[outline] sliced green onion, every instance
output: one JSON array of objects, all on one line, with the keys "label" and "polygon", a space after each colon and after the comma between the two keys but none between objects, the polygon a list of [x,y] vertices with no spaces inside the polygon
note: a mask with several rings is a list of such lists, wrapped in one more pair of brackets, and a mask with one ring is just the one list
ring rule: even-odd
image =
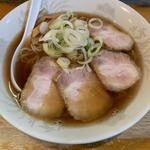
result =
[{"label": "sliced green onion", "polygon": [[43,42],[51,41],[53,36],[54,35],[59,31],[56,30],[51,30],[45,34],[44,37],[43,37],[38,41]]},{"label": "sliced green onion", "polygon": [[76,30],[70,29],[65,29],[64,34],[64,39],[65,41],[69,46],[77,48],[78,47],[83,46],[83,47],[87,45],[87,42],[84,38],[81,33],[77,32]]},{"label": "sliced green onion", "polygon": [[86,62],[88,58],[87,57],[87,53],[85,49],[86,48],[81,48],[82,54],[83,52],[84,59]]},{"label": "sliced green onion", "polygon": [[103,21],[101,19],[97,18],[91,18],[88,23],[89,27],[89,28],[97,30],[100,30],[103,26]]},{"label": "sliced green onion", "polygon": [[[95,37],[94,39],[90,37],[89,29],[91,28],[95,29],[99,29],[103,26],[103,22],[98,18],[94,18],[90,19],[88,23],[87,22],[80,19],[75,18],[73,13],[72,12],[68,12],[65,14],[61,15],[51,23],[49,27],[51,30],[46,33],[40,40],[40,42],[43,42],[43,49],[45,53],[52,57],[57,58],[57,62],[62,68],[66,68],[69,67],[70,63],[70,59],[72,62],[78,63],[84,66],[89,69],[89,64],[93,59],[100,51],[103,45],[103,39],[99,36]],[[65,57],[60,57],[64,55]]]},{"label": "sliced green onion", "polygon": [[77,59],[78,55],[78,51],[76,50],[74,50],[74,51],[68,54],[67,53],[67,57],[71,60]]},{"label": "sliced green onion", "polygon": [[88,38],[88,43],[85,47],[86,51],[87,50],[95,44],[94,40],[92,38]]},{"label": "sliced green onion", "polygon": [[64,46],[63,44],[63,47],[60,43],[60,41],[57,37],[57,34],[62,33],[64,34],[64,32],[60,30],[59,30],[53,34],[52,35],[52,41],[55,46],[59,49],[62,49],[60,50],[64,53],[71,53],[74,49],[74,47]]},{"label": "sliced green onion", "polygon": [[62,52],[61,51],[56,49],[53,45],[52,43],[43,43],[43,49],[46,54],[54,58],[58,58],[58,57],[62,56]]},{"label": "sliced green onion", "polygon": [[91,63],[93,59],[91,56],[88,60],[84,61],[78,61],[79,64],[84,65]]},{"label": "sliced green onion", "polygon": [[98,43],[93,44],[88,50],[88,57],[95,57],[100,51],[103,45],[103,41],[101,37],[100,36],[95,38],[95,43],[97,40]]},{"label": "sliced green onion", "polygon": [[69,67],[70,63],[71,63],[69,59],[65,57],[60,57],[57,59],[57,63],[61,68],[66,69]]},{"label": "sliced green onion", "polygon": [[71,11],[69,11],[66,13],[61,15],[56,19],[65,20],[69,20],[73,18],[74,16],[75,18],[75,14]]},{"label": "sliced green onion", "polygon": [[83,37],[88,38],[89,38],[89,34],[90,34],[88,29],[88,25],[87,22],[79,19],[76,19],[73,24],[76,31],[77,31],[82,34]]},{"label": "sliced green onion", "polygon": [[97,55],[100,51],[101,47],[100,43],[96,43],[95,45],[90,48],[89,47],[88,53],[88,57],[93,57]]},{"label": "sliced green onion", "polygon": [[48,27],[51,29],[64,29],[65,26],[66,28],[66,26],[70,28],[73,28],[73,24],[69,21],[65,20],[56,20]]},{"label": "sliced green onion", "polygon": [[98,41],[101,45],[102,48],[103,44],[103,40],[101,36],[97,36],[94,38],[95,42]]}]

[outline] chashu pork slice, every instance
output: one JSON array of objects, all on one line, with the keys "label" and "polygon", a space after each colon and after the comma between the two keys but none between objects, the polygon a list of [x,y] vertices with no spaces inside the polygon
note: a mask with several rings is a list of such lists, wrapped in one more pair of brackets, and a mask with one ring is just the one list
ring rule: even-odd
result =
[{"label": "chashu pork slice", "polygon": [[129,55],[122,52],[117,52],[105,50],[101,50],[103,51],[93,60],[91,64],[97,75],[103,84],[108,90],[118,92],[129,88],[135,84],[140,78],[140,70],[135,63],[130,57]]},{"label": "chashu pork slice", "polygon": [[93,30],[95,29],[90,30],[90,35],[95,38],[99,37],[100,36],[103,40],[104,44],[110,49],[117,51],[127,51],[131,50],[134,44],[134,42],[130,35],[129,35],[126,33],[120,31],[112,25],[108,24],[104,24],[102,28],[98,30]]},{"label": "chashu pork slice", "polygon": [[99,81],[94,72],[89,72],[84,68],[73,68],[66,72],[65,71],[58,77],[57,84],[62,96],[64,99],[71,117],[72,116],[77,120],[86,121],[90,121],[96,119],[101,116],[105,114],[111,107],[112,105],[112,101],[108,94]]},{"label": "chashu pork slice", "polygon": [[32,71],[29,77],[21,94],[21,104],[23,108],[31,114],[38,117],[53,119],[52,118],[60,117],[63,112],[64,106],[64,102],[60,95],[58,90],[54,82],[54,80],[57,76],[60,70],[56,63],[49,57],[42,57],[33,67]]}]

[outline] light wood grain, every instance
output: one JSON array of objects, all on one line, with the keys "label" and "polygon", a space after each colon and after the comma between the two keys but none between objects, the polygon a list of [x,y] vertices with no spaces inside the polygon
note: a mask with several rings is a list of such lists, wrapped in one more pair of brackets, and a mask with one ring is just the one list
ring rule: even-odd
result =
[{"label": "light wood grain", "polygon": [[10,3],[12,4],[6,3],[0,3],[0,20],[3,16],[4,18],[4,14],[5,15],[10,11],[18,5],[15,3]]},{"label": "light wood grain", "polygon": [[78,145],[74,146],[64,145],[60,145],[52,144],[38,140],[28,136],[21,132],[16,129],[2,119],[0,119],[0,150],[35,150],[53,150],[62,149],[66,150],[66,149],[70,150],[82,149],[104,150],[149,150],[150,148],[150,139],[146,138],[136,139],[118,139],[118,138],[107,142],[105,143],[98,143],[86,145]]},{"label": "light wood grain", "polygon": [[[141,121],[115,139],[105,143],[96,143],[92,145],[84,145],[80,146],[76,145],[77,146],[59,145],[44,142],[33,138],[21,132],[12,126],[8,123],[1,117],[0,118],[0,150],[51,150],[62,149],[67,150],[65,149],[71,150],[76,149],[74,150],[82,149],[103,150],[150,150],[150,113],[148,113]],[[0,3],[0,18],[1,18],[11,10],[18,5],[16,4],[12,4]],[[146,19],[150,21],[150,7],[144,7],[146,8],[141,7],[133,6],[136,10],[142,14]]]},{"label": "light wood grain", "polygon": [[137,11],[150,22],[150,7],[145,7],[135,6],[131,6]]}]

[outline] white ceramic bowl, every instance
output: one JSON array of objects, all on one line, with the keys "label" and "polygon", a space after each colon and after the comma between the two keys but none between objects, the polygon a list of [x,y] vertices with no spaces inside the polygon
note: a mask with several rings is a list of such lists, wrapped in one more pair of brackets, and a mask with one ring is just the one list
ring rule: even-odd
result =
[{"label": "white ceramic bowl", "polygon": [[118,24],[131,34],[139,46],[140,52],[144,61],[144,76],[140,90],[130,104],[123,110],[103,122],[85,126],[79,127],[74,127],[58,126],[57,124],[42,122],[44,121],[37,120],[31,117],[18,108],[11,98],[6,90],[3,80],[3,69],[4,58],[6,54],[8,48],[11,42],[17,34],[23,27],[25,17],[25,13],[27,9],[27,2],[21,5],[12,11],[0,21],[0,81],[0,114],[9,122],[14,126],[20,130],[34,137],[47,141],[56,143],[71,144],[89,143],[98,141],[106,139],[114,136],[122,132],[127,129],[133,125],[138,121],[149,111],[150,107],[150,91],[149,93],[150,85],[150,45],[150,26],[144,18],[131,8],[123,3],[119,1],[115,0],[82,0],[78,1],[74,0],[44,0],[43,3],[42,8],[46,8],[51,13],[70,10],[87,12],[97,14],[108,18]]}]

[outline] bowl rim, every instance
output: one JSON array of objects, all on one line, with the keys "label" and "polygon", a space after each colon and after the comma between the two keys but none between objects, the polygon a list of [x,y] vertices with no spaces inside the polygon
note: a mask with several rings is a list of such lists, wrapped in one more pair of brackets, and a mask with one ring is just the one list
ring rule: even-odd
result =
[{"label": "bowl rim", "polygon": [[[37,134],[35,134],[27,129],[26,129],[18,124],[12,119],[8,119],[6,115],[0,111],[0,114],[3,118],[17,129],[18,129],[26,134],[30,135],[30,136],[35,138],[41,140],[58,144],[83,144],[92,143],[100,141],[103,141],[111,138],[115,136],[116,136],[129,128],[135,124],[142,118],[143,118],[146,113],[150,110],[150,105],[144,108],[146,109],[142,112],[132,120],[127,123],[126,124],[125,126],[121,127],[117,130],[113,131],[112,133],[106,134],[106,135],[102,137],[103,136],[98,136],[95,138],[90,138],[90,140],[86,139],[81,141],[82,140],[76,141],[78,140],[72,141],[67,141],[62,139],[54,140],[50,139],[50,141],[48,138],[44,138],[41,136]],[[146,19],[140,14],[132,8],[126,4],[120,1],[116,0],[115,0],[118,4],[125,7],[130,10],[130,11],[136,15],[150,27],[150,25]],[[18,8],[23,7],[29,2],[27,1],[18,6],[12,10],[1,19],[1,22],[5,20],[12,12],[17,10]]]}]

